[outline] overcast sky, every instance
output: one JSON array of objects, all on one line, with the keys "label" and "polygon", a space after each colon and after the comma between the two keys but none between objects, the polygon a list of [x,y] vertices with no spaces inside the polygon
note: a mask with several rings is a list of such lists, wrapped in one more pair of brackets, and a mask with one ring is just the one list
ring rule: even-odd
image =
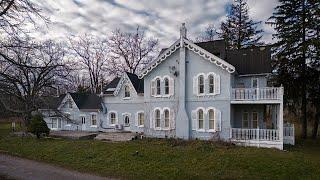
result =
[{"label": "overcast sky", "polygon": [[[210,23],[218,27],[222,20],[226,18],[228,8],[233,0],[36,0],[41,4],[44,15],[50,18],[51,22],[48,26],[41,26],[33,36],[43,39],[50,38],[62,40],[71,35],[78,35],[86,33],[94,35],[103,36],[107,35],[116,28],[120,28],[124,31],[134,31],[137,25],[146,30],[146,34],[159,39],[161,47],[165,47],[169,45],[179,37],[179,27],[182,22],[185,22],[188,30],[188,38],[193,39]],[[248,2],[250,9],[250,17],[257,21],[263,21],[260,27],[265,31],[263,41],[268,43],[272,42],[272,37],[273,29],[264,23],[272,14],[274,8],[277,4],[277,0],[249,0]]]}]

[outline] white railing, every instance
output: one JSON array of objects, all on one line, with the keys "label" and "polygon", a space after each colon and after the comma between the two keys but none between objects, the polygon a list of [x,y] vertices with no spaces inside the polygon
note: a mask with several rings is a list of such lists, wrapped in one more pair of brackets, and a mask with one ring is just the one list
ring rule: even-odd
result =
[{"label": "white railing", "polygon": [[249,100],[281,100],[282,98],[283,93],[283,88],[281,87],[267,87],[263,88],[233,88],[232,90],[231,99],[234,100],[240,101]]},{"label": "white railing", "polygon": [[231,132],[230,133],[231,139],[236,140],[248,140],[265,141],[278,141],[279,139],[279,130],[273,129],[251,129],[235,128],[231,128]]},{"label": "white railing", "polygon": [[294,124],[286,123],[284,125],[283,134],[283,138],[284,144],[289,144],[294,145],[295,143],[295,135],[294,130],[295,132],[294,128]]}]

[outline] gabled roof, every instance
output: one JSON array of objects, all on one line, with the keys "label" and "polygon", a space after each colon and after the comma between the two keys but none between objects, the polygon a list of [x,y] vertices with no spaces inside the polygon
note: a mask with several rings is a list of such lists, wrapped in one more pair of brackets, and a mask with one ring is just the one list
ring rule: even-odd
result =
[{"label": "gabled roof", "polygon": [[59,97],[55,96],[46,96],[41,98],[41,108],[39,109],[57,109],[60,105],[65,96],[65,94],[60,95]]},{"label": "gabled roof", "polygon": [[95,94],[77,93],[69,93],[72,98],[76,104],[79,109],[101,109],[101,98]]},{"label": "gabled roof", "polygon": [[117,77],[112,80],[106,87],[104,91],[105,94],[110,95],[114,94],[119,91],[123,82],[122,82],[126,75],[128,77],[131,83],[138,94],[140,93],[144,93],[144,81],[143,79],[139,79],[139,77],[135,74],[127,72],[126,72],[124,73],[123,73],[122,77]]}]

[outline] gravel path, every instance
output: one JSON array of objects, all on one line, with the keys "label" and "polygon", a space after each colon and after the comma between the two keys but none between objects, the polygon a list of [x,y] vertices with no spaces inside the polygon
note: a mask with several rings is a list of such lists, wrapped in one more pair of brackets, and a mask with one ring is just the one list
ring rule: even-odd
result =
[{"label": "gravel path", "polygon": [[93,180],[97,180],[108,179],[106,178],[97,176],[78,172],[76,171],[69,170],[59,167],[48,164],[16,157],[4,154],[0,154],[0,174],[14,179],[31,180],[37,179],[38,180],[57,180],[55,179],[61,180],[65,179],[72,180],[86,180],[88,179]]}]

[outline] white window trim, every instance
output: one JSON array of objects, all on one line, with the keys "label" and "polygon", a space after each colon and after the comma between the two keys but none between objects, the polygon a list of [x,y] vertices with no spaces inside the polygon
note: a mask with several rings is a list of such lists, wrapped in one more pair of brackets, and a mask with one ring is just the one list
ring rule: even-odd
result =
[{"label": "white window trim", "polygon": [[[58,118],[57,117],[53,117],[49,119],[51,120],[51,129],[50,127],[50,129],[54,130],[58,130],[59,128],[58,127],[59,127],[58,123],[59,123],[58,120]],[[57,127],[55,128],[52,127],[53,126],[53,122],[52,124],[53,120],[54,118],[57,122],[57,124],[56,122]]]},{"label": "white window trim", "polygon": [[[196,75],[196,82],[192,82],[196,84],[193,85],[196,86],[197,90],[196,96],[205,96],[206,94],[206,82],[205,84],[206,78],[206,74],[204,73],[200,73]],[[204,80],[203,84],[204,82],[204,93],[199,93],[199,78],[202,74],[203,78],[203,82]]]},{"label": "white window trim", "polygon": [[[161,129],[166,130],[170,130],[171,126],[170,123],[171,125],[171,109],[168,107],[164,107],[162,110],[162,112],[163,116],[162,114],[163,120],[163,128]],[[167,110],[169,111],[169,126],[167,127],[165,127],[165,116],[164,111]],[[161,121],[161,115],[160,117],[160,123]],[[161,127],[161,122],[160,125]]]},{"label": "white window trim", "polygon": [[[216,120],[217,122],[216,115],[217,111],[216,108],[212,107],[208,107],[206,111],[207,113],[208,119],[207,117],[208,121],[208,132],[217,132],[216,127]],[[213,110],[214,112],[214,129],[210,129],[210,123],[209,114],[209,110]]]},{"label": "white window trim", "polygon": [[[97,128],[98,126],[97,127],[98,121],[98,114],[96,113],[90,113],[90,127]],[[92,116],[93,115],[97,116],[96,117],[96,125],[92,125],[92,119],[93,121]]]},{"label": "white window trim", "polygon": [[[123,126],[126,127],[130,127],[131,125],[131,113],[127,112],[123,113],[122,114],[123,122]],[[125,117],[128,116],[129,118],[129,124],[127,124],[129,125],[125,124]]]},{"label": "white window trim", "polygon": [[257,87],[256,88],[259,88],[259,78],[255,77],[252,77],[251,80],[251,88],[254,88],[253,85],[253,81],[256,80],[257,80]]},{"label": "white window trim", "polygon": [[[126,100],[130,100],[132,95],[131,90],[131,88],[129,84],[125,84],[124,86],[124,90],[123,99]],[[129,96],[127,97],[125,96],[126,90],[125,91],[126,87],[130,88],[129,89]]]},{"label": "white window trim", "polygon": [[[156,107],[155,109],[154,107],[153,113],[154,125],[153,129],[154,127],[154,130],[161,130],[161,126],[162,116],[162,109],[160,107]],[[156,110],[159,110],[160,114],[160,127],[156,127],[156,112],[155,114]]]},{"label": "white window trim", "polygon": [[[162,97],[162,90],[161,85],[163,81],[162,77],[158,76],[157,75],[154,79],[155,85],[155,93],[154,97]],[[157,84],[157,79],[161,80],[160,81],[160,94],[157,93],[158,89]]]},{"label": "white window trim", "polygon": [[[205,123],[206,117],[205,119],[206,115],[206,109],[203,107],[198,107],[196,110],[196,117],[197,123],[197,127],[196,131],[201,132],[206,132],[205,127]],[[199,126],[199,113],[198,115],[200,108],[203,112],[203,129],[200,129]]]},{"label": "white window trim", "polygon": [[[156,94],[152,95],[152,87],[150,91],[151,97],[160,98],[169,98],[174,95],[174,83],[172,83],[173,85],[173,87],[170,86],[170,82],[175,80],[174,79],[173,77],[172,79],[172,77],[168,75],[163,75],[165,76],[160,77],[162,76],[157,76],[151,80],[151,83],[155,82],[154,83],[154,89],[155,93]],[[167,78],[169,82],[168,81],[169,85],[169,94],[165,94],[165,78]],[[155,80],[160,79],[160,94],[157,94],[157,81]]]},{"label": "white window trim", "polygon": [[[206,77],[207,81],[207,84],[204,84],[208,86],[205,86],[208,92],[207,95],[213,96],[216,95],[215,89],[216,83],[215,85],[215,80],[216,74],[213,72],[209,72]],[[214,86],[213,93],[210,93],[209,89],[210,91],[210,87],[209,76],[212,75],[213,76],[213,80]]]},{"label": "white window trim", "polygon": [[[68,112],[63,113],[69,115],[69,116],[71,120],[71,114],[72,113]],[[71,122],[70,124],[65,124],[65,127],[71,127]],[[67,119],[66,123],[69,121]]]},{"label": "white window trim", "polygon": [[[116,126],[114,125],[118,124],[118,115],[117,111],[114,111],[112,110],[108,112],[108,122],[109,126]],[[111,120],[111,116],[110,118],[111,114],[111,113],[115,113],[115,124],[110,124]]]},{"label": "white window trim", "polygon": [[143,125],[139,125],[139,114],[142,113],[144,114],[144,121],[145,123],[145,114],[143,110],[139,110],[141,111],[137,111],[136,116],[137,120],[136,118],[137,123],[137,127],[142,128],[144,127],[144,124]]}]

